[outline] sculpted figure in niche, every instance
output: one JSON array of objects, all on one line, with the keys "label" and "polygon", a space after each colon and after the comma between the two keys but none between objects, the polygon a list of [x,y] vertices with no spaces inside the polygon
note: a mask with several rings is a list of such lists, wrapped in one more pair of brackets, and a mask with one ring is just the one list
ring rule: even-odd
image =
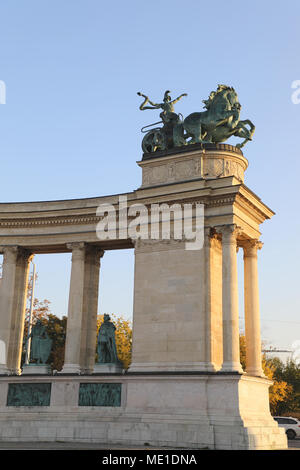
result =
[{"label": "sculpted figure in niche", "polygon": [[97,363],[116,363],[114,364],[120,363],[117,353],[115,338],[115,332],[116,328],[114,324],[110,321],[110,317],[108,314],[104,314],[104,321],[100,327],[98,335],[97,346],[97,351],[98,359]]},{"label": "sculpted figure in niche", "polygon": [[46,331],[46,327],[42,324],[41,320],[37,320],[36,324],[33,326],[32,331],[30,335],[32,343],[31,344],[31,360],[35,360],[37,364],[45,364],[49,357],[51,351],[52,341],[49,337]]}]

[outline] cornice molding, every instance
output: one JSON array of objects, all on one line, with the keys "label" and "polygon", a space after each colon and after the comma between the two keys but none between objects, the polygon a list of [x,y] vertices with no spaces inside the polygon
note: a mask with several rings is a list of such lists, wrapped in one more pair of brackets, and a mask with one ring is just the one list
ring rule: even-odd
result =
[{"label": "cornice molding", "polygon": [[53,226],[62,225],[81,225],[98,223],[101,217],[94,215],[88,216],[79,216],[49,217],[28,218],[6,219],[0,219],[0,227],[7,228],[17,228],[43,226],[48,226],[55,225]]},{"label": "cornice molding", "polygon": [[[271,210],[264,211],[252,202],[233,186],[232,191],[227,194],[218,195],[188,196],[181,195],[178,199],[174,194],[167,195],[157,204],[176,204],[195,203],[204,204],[206,208],[218,207],[222,206],[238,204],[242,210],[248,210],[257,220],[260,223],[272,216]],[[102,218],[102,216],[97,216],[95,212],[82,215],[78,214],[63,215],[57,216],[43,214],[35,217],[0,217],[0,229],[15,229],[30,228],[53,227],[59,226],[96,225]],[[144,200],[145,207],[149,207],[153,202]],[[137,202],[141,204],[141,201],[129,201],[128,207]],[[118,216],[118,204],[115,202],[116,213]],[[132,218],[128,216],[128,221]]]},{"label": "cornice molding", "polygon": [[[23,228],[47,226],[70,225],[86,225],[97,224],[103,217],[92,214],[88,215],[80,216],[73,215],[67,216],[44,216],[28,218],[10,218],[0,219],[0,228]],[[166,203],[172,205],[172,204],[201,203],[208,207],[213,207],[231,204],[235,203],[236,194],[232,194],[224,196],[207,197],[207,196],[191,198],[183,198],[179,200],[175,199],[169,200],[165,200],[159,204]],[[150,207],[150,203],[145,205]],[[116,203],[116,210],[118,206]],[[129,220],[132,217],[128,217]]]}]

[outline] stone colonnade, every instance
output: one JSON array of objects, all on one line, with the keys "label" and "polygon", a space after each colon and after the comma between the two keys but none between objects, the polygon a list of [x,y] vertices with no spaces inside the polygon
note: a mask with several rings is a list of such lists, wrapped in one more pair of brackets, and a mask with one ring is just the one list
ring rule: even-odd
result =
[{"label": "stone colonnade", "polygon": [[[100,260],[104,253],[100,247],[81,242],[66,245],[72,252],[72,262],[69,299],[67,329],[64,366],[62,372],[68,374],[92,373],[95,360],[95,351],[98,304],[98,292]],[[0,248],[3,253],[3,270],[0,294],[0,337],[1,343],[0,374],[9,374],[18,375],[22,372],[20,368],[23,342],[23,336],[29,269],[29,264],[34,254],[18,246],[4,246]]]},{"label": "stone colonnade", "polygon": [[222,371],[230,371],[242,372],[242,368],[240,363],[239,340],[238,286],[237,263],[237,258],[236,254],[239,245],[242,246],[244,253],[244,294],[245,316],[246,358],[246,372],[252,375],[259,376],[263,376],[261,361],[261,344],[260,327],[259,294],[257,268],[257,250],[261,248],[262,244],[257,240],[249,240],[238,242],[237,238],[241,230],[234,225],[227,225],[217,228],[222,235],[222,283],[223,327],[223,360]]},{"label": "stone colonnade", "polygon": [[[244,253],[244,287],[246,354],[246,371],[249,375],[262,376],[259,301],[257,267],[257,250],[261,248],[261,243],[257,240],[246,240],[238,239],[241,230],[235,224],[219,226],[206,230],[205,250],[216,236],[221,240],[222,252],[222,314],[223,336],[223,364],[220,371],[242,373],[240,361],[239,346],[238,283],[237,274],[237,248],[242,246]],[[93,374],[95,358],[96,333],[100,260],[105,251],[94,244],[82,243],[67,244],[67,248],[72,250],[72,261],[64,367],[61,373],[70,374]],[[1,246],[4,255],[3,264],[3,274],[0,299],[0,338],[5,347],[5,353],[0,361],[0,374],[20,374],[20,368],[29,264],[33,254],[19,246]],[[207,340],[205,370],[209,370],[210,345]],[[209,283],[208,295],[210,290],[210,281]]]}]

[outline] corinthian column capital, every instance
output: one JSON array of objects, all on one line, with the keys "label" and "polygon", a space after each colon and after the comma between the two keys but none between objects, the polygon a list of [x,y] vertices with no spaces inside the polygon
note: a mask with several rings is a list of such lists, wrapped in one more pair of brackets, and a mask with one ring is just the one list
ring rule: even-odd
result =
[{"label": "corinthian column capital", "polygon": [[204,245],[205,247],[218,246],[221,240],[221,234],[216,231],[214,227],[205,227],[204,232]]},{"label": "corinthian column capital", "polygon": [[216,227],[217,232],[222,234],[222,243],[231,244],[235,244],[238,236],[241,234],[242,230],[243,229],[235,224],[229,224],[227,225],[223,225]]},{"label": "corinthian column capital", "polygon": [[3,259],[5,263],[14,264],[15,264],[17,259],[19,248],[19,247],[15,245],[16,246],[0,246],[0,250],[3,254]]},{"label": "corinthian column capital", "polygon": [[240,244],[244,251],[244,258],[247,257],[257,257],[257,251],[261,249],[263,245],[263,243],[257,239],[248,239],[250,240],[241,241]]},{"label": "corinthian column capital", "polygon": [[100,247],[96,245],[89,244],[84,242],[73,242],[71,243],[67,243],[66,245],[68,249],[72,251],[72,259],[73,261],[78,260],[84,260],[84,259],[87,254],[91,254],[96,258],[94,259],[99,259],[103,257],[105,251]]},{"label": "corinthian column capital", "polygon": [[24,260],[28,262],[28,263],[33,259],[34,255],[32,252],[22,247],[15,245],[3,245],[5,246],[0,246],[0,252],[2,252],[4,256],[4,262],[10,264],[14,264],[17,262],[18,256],[20,256],[25,259]]},{"label": "corinthian column capital", "polygon": [[86,244],[83,242],[76,242],[72,243],[69,243],[66,245],[68,249],[72,251],[72,261],[79,260],[83,260],[85,256],[86,250]]},{"label": "corinthian column capital", "polygon": [[29,264],[32,261],[35,255],[30,251],[26,249],[21,249],[20,251],[20,255],[24,258],[25,262],[26,260]]},{"label": "corinthian column capital", "polygon": [[73,251],[78,250],[82,250],[86,247],[86,243],[84,242],[70,242],[72,243],[67,243],[66,245],[68,249]]},{"label": "corinthian column capital", "polygon": [[105,250],[99,247],[95,246],[92,247],[93,251],[97,257],[102,258],[104,256],[105,252]]}]

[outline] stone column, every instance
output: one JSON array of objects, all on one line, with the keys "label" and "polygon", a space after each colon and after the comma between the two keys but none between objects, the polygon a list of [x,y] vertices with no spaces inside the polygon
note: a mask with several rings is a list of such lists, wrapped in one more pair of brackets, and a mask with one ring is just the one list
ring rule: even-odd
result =
[{"label": "stone column", "polygon": [[222,363],[222,279],[222,266],[220,262],[222,258],[220,236],[215,233],[214,229],[210,228],[205,228],[204,250],[205,254],[205,322],[204,328],[205,332],[205,361],[206,363],[205,370],[214,372],[220,368]]},{"label": "stone column", "polygon": [[92,373],[95,360],[97,322],[98,294],[100,259],[104,253],[102,249],[82,243],[73,243],[66,246],[72,250],[72,264],[70,286],[65,353],[64,365],[61,373],[86,374]]},{"label": "stone column", "polygon": [[22,372],[20,368],[23,340],[26,300],[27,295],[28,281],[29,265],[32,255],[29,251],[17,246],[4,246],[0,248],[4,255],[3,260],[3,274],[1,283],[0,302],[0,334],[2,358],[0,360],[0,373],[5,374],[14,374],[18,375]]},{"label": "stone column", "polygon": [[258,275],[257,262],[257,250],[262,248],[262,243],[257,240],[248,240],[242,244],[244,252],[244,294],[245,316],[246,357],[246,372],[251,375],[258,376],[264,376],[262,368],[261,347],[260,322],[259,301]]},{"label": "stone column", "polygon": [[240,363],[239,340],[239,325],[238,302],[238,287],[237,264],[237,236],[239,231],[235,224],[222,226],[220,229],[222,236],[222,299],[223,321],[223,360],[222,371],[231,372],[237,372],[242,373],[242,368]]}]

